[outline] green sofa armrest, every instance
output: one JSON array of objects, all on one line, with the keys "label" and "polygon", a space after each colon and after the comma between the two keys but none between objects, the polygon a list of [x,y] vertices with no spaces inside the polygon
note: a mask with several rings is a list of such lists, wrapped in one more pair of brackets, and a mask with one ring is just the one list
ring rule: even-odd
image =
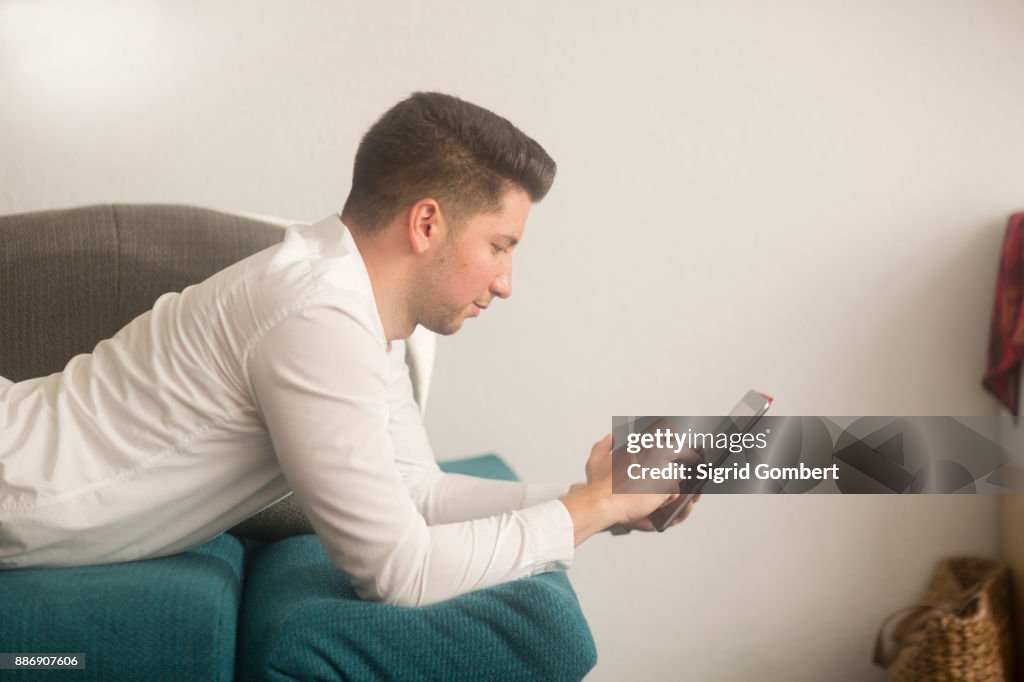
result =
[{"label": "green sofa armrest", "polygon": [[[489,680],[579,680],[597,663],[593,638],[565,573],[547,573],[468,593],[440,603],[414,608],[360,601],[344,573],[333,567],[316,535],[301,535],[256,548],[247,575],[239,632],[238,677],[247,680],[363,680],[386,679]],[[446,471],[512,480],[515,475],[500,458],[491,455],[441,464]]]}]

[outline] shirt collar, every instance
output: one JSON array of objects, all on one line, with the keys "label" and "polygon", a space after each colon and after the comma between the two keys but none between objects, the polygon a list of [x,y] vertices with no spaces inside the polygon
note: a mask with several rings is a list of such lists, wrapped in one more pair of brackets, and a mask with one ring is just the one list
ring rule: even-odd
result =
[{"label": "shirt collar", "polygon": [[352,263],[354,267],[347,271],[355,277],[351,281],[369,302],[369,316],[373,323],[376,338],[386,351],[391,351],[391,343],[386,338],[367,268],[349,228],[342,222],[339,213],[332,213],[310,226],[308,233],[311,249],[316,249],[320,257],[328,259],[339,258]]}]

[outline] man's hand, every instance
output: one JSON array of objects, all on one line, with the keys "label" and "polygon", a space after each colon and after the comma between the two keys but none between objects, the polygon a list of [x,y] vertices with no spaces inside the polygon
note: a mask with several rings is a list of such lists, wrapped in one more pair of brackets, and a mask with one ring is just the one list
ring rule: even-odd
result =
[{"label": "man's hand", "polygon": [[[609,434],[594,445],[585,468],[587,479],[587,484],[574,484],[567,495],[560,498],[568,510],[574,522],[575,542],[577,546],[592,535],[617,523],[629,527],[634,524],[640,524],[639,529],[652,529],[653,525],[647,517],[657,508],[678,498],[680,494],[671,492],[612,494],[613,476],[611,450],[613,435]],[[689,509],[679,516],[685,517]]]},{"label": "man's hand", "polygon": [[[622,524],[625,529],[648,532],[656,530],[654,524],[649,516],[638,521],[626,524]],[[699,492],[685,507],[675,519],[669,524],[668,528],[671,528],[685,520],[691,514],[693,505],[700,500],[701,495]]]},{"label": "man's hand", "polygon": [[[570,494],[578,492],[587,487],[588,483],[592,483],[598,479],[604,463],[602,459],[604,450],[599,447],[604,440],[597,442],[591,452],[591,457],[588,461],[585,469],[587,477],[587,482],[578,482],[570,486]],[[635,530],[645,532],[652,532],[656,530],[655,526],[649,515],[645,517],[634,521],[616,524],[629,531]],[[670,528],[684,521],[691,514],[693,505],[700,500],[701,495],[699,492],[685,507],[669,526]],[[663,504],[667,505],[674,504],[679,495],[675,495],[668,501]],[[611,451],[610,445],[607,451],[609,458]]]}]

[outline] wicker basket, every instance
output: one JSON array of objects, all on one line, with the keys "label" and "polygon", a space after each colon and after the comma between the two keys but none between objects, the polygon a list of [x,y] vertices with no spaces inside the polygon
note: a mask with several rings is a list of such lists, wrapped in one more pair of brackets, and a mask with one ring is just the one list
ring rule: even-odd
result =
[{"label": "wicker basket", "polygon": [[956,557],[944,560],[938,565],[924,598],[917,604],[890,615],[881,626],[876,644],[875,663],[891,669],[889,680],[894,682],[990,681],[1008,682],[1013,679],[1013,655],[1010,619],[1009,570],[1005,563],[977,557]]}]

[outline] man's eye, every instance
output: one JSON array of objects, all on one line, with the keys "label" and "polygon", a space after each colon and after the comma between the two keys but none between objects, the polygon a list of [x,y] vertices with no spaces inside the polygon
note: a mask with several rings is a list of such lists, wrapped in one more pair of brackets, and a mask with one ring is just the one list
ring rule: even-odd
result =
[{"label": "man's eye", "polygon": [[495,254],[503,253],[508,250],[506,248],[496,244],[492,244],[492,248],[493,248]]}]

